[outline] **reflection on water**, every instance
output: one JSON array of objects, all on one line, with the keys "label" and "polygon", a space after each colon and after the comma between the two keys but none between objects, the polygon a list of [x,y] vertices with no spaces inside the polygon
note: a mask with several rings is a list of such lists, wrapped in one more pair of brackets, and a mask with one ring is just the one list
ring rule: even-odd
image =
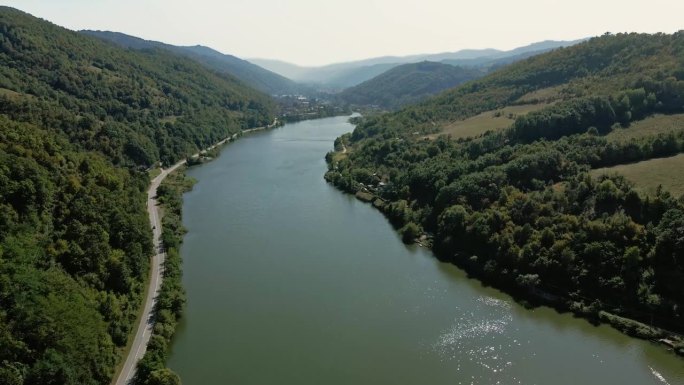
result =
[{"label": "reflection on water", "polygon": [[[476,308],[461,313],[464,314],[457,318],[451,328],[441,334],[433,347],[443,360],[452,361],[455,365],[455,370],[460,372],[462,364],[467,360],[469,364],[474,364],[480,368],[481,374],[471,374],[471,383],[485,383],[500,384],[502,379],[509,383],[521,383],[514,377],[508,375],[504,372],[512,366],[514,358],[517,354],[516,348],[521,346],[521,342],[507,336],[506,332],[513,319],[510,302],[490,297],[478,297]],[[482,314],[488,314],[486,318],[482,319]]]},{"label": "reflection on water", "polygon": [[649,367],[654,376],[663,383],[667,385],[670,385],[664,377],[664,376],[651,367]]}]

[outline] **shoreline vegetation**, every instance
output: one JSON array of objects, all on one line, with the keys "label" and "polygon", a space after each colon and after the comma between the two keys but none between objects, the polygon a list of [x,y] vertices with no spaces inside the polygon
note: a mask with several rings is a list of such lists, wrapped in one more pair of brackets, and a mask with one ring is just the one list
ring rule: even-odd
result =
[{"label": "shoreline vegetation", "polygon": [[[145,354],[136,365],[135,385],[160,384],[181,384],[181,378],[165,365],[177,324],[182,316],[186,300],[185,293],[182,283],[182,258],[180,254],[180,247],[187,231],[182,224],[182,197],[184,193],[191,191],[197,181],[186,176],[185,172],[188,168],[208,162],[218,157],[226,145],[235,141],[246,134],[280,127],[284,124],[276,118],[272,124],[244,130],[220,141],[204,150],[187,158],[185,164],[172,171],[162,182],[157,191],[157,198],[162,210],[162,232],[161,239],[166,255],[164,264],[162,285],[154,312],[154,327]],[[150,170],[151,177],[157,174]]]},{"label": "shoreline vegetation", "polygon": [[162,222],[162,243],[166,253],[161,288],[154,311],[154,327],[145,354],[137,363],[134,384],[138,385],[155,384],[181,384],[180,378],[165,365],[168,354],[168,350],[178,322],[181,317],[186,300],[184,290],[182,286],[182,259],[179,252],[183,237],[186,231],[182,224],[182,194],[191,190],[195,181],[187,178],[184,172],[188,166],[181,166],[166,177],[157,190],[157,198],[163,211]]},{"label": "shoreline vegetation", "polygon": [[247,129],[245,129],[226,138],[203,150],[198,153],[186,158],[185,162],[188,167],[202,164],[212,160],[218,156],[223,146],[233,142],[246,134],[254,132],[266,130],[279,127],[285,124],[276,117],[271,124],[264,126]]},{"label": "shoreline vegetation", "polygon": [[0,292],[0,384],[93,385],[110,383],[137,321],[154,247],[146,205],[150,166],[160,161],[167,165],[246,128],[269,125],[279,111],[274,99],[248,87],[235,78],[214,72],[194,61],[163,50],[133,51],[63,28],[10,7],[0,7],[2,34],[0,41],[0,160]]},{"label": "shoreline vegetation", "polygon": [[[406,243],[416,241],[431,248],[438,259],[456,264],[473,276],[530,303],[546,303],[595,322],[605,322],[630,335],[659,341],[684,356],[684,291],[680,288],[684,277],[684,200],[661,188],[647,195],[621,175],[592,175],[591,170],[684,154],[684,128],[676,118],[684,112],[684,32],[672,34],[609,34],[513,64],[494,73],[397,112],[355,120],[355,130],[336,139],[334,152],[327,154],[326,181],[383,211]],[[450,128],[475,116],[496,119],[499,111],[511,106],[525,106],[526,112],[511,117],[509,126],[462,136]],[[671,178],[682,178],[681,171],[670,166]],[[633,131],[648,128],[637,136]]]},{"label": "shoreline vegetation", "polygon": [[[595,325],[605,323],[629,336],[647,340],[663,345],[680,356],[684,357],[684,335],[680,333],[644,323],[631,318],[611,313],[597,306],[577,306],[573,298],[558,295],[533,286],[521,287],[517,285],[510,285],[500,282],[496,278],[486,274],[477,264],[476,260],[471,259],[469,263],[463,263],[459,260],[446,257],[434,248],[434,234],[424,231],[417,225],[410,222],[402,226],[397,222],[395,212],[397,202],[387,200],[376,194],[372,186],[360,186],[358,191],[340,189],[344,192],[353,195],[360,201],[371,205],[382,213],[394,227],[404,243],[417,245],[431,250],[435,258],[443,262],[449,262],[464,270],[470,278],[476,279],[486,285],[494,287],[512,296],[512,298],[527,308],[531,308],[539,306],[549,306],[561,313],[568,312]],[[347,146],[329,153],[329,161],[335,157],[346,153]],[[333,178],[326,174],[326,180],[338,188]]]}]

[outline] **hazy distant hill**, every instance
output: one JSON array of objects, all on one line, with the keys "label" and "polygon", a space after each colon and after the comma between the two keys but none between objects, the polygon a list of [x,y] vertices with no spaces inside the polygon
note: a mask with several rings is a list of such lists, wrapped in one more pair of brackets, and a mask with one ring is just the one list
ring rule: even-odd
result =
[{"label": "hazy distant hill", "polygon": [[160,42],[147,40],[117,32],[84,30],[83,33],[116,43],[127,48],[140,49],[160,48],[169,50],[175,53],[187,56],[199,62],[216,71],[229,74],[234,76],[255,89],[271,94],[291,94],[303,92],[304,87],[285,77],[237,57],[219,52],[211,48],[199,45],[193,46],[176,46]]},{"label": "hazy distant hill", "polygon": [[502,51],[494,49],[467,49],[458,51],[433,54],[422,54],[399,57],[395,56],[388,56],[316,67],[304,67],[281,61],[266,59],[249,59],[249,61],[269,70],[299,82],[315,84],[332,88],[342,89],[354,86],[372,78],[387,70],[403,64],[423,61],[442,62],[453,65],[477,67],[491,67],[508,58],[517,56],[521,59],[530,56],[532,52],[536,54],[560,47],[573,45],[583,40],[573,41],[546,41],[535,43],[508,51]]},{"label": "hazy distant hill", "polygon": [[533,44],[505,52],[501,52],[493,55],[467,59],[459,58],[447,58],[440,61],[443,63],[458,66],[478,67],[484,69],[494,69],[509,64],[562,47],[568,47],[584,41],[584,39],[580,40],[570,41],[565,42],[561,41],[547,41]]},{"label": "hazy distant hill", "polygon": [[345,90],[339,94],[340,99],[348,103],[356,105],[377,105],[383,108],[392,109],[422,100],[426,97],[483,75],[484,72],[470,68],[457,67],[440,63],[425,61],[424,62],[404,64],[391,69],[372,79]]},{"label": "hazy distant hill", "polygon": [[263,68],[293,80],[299,81],[307,71],[311,70],[314,67],[305,67],[279,60],[273,59],[263,59],[249,58],[248,61]]},{"label": "hazy distant hill", "polygon": [[317,83],[324,84],[332,88],[341,89],[345,89],[359,84],[382,74],[398,65],[397,63],[377,63],[356,68],[340,69],[330,69],[327,71],[321,71],[314,80]]}]

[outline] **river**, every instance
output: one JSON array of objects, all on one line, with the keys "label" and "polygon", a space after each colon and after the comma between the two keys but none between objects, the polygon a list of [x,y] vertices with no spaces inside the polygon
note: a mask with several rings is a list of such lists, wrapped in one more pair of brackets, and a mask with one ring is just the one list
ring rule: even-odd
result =
[{"label": "river", "polygon": [[187,171],[198,183],[184,198],[184,223],[189,231],[181,250],[188,304],[174,340],[168,365],[179,374],[185,385],[444,384],[684,384],[684,361],[658,345],[630,338],[606,326],[596,327],[581,319],[546,308],[524,309],[507,295],[482,285],[452,265],[441,263],[428,250],[415,246],[406,246],[378,210],[334,189],[322,179],[326,168],[324,157],[336,137],[353,129],[344,116],[290,124],[274,130],[250,134],[227,146],[215,161]]}]

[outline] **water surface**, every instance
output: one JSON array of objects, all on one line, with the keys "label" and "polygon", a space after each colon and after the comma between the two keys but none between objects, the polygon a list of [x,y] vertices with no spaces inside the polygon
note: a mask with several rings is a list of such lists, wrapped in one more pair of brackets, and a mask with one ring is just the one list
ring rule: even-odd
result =
[{"label": "water surface", "polygon": [[169,366],[180,375],[185,385],[352,384],[684,384],[684,360],[649,342],[631,339],[606,326],[598,327],[545,307],[527,311],[502,293],[469,279],[456,267],[438,262],[427,249],[405,246],[380,212],[328,186],[322,178],[326,167],[324,157],[336,137],[353,129],[345,116],[291,124],[273,131],[250,134],[225,148],[217,160],[187,172],[200,182],[184,197],[184,223],[188,230],[181,253],[184,259],[184,283],[188,297],[187,308],[173,344]]}]

